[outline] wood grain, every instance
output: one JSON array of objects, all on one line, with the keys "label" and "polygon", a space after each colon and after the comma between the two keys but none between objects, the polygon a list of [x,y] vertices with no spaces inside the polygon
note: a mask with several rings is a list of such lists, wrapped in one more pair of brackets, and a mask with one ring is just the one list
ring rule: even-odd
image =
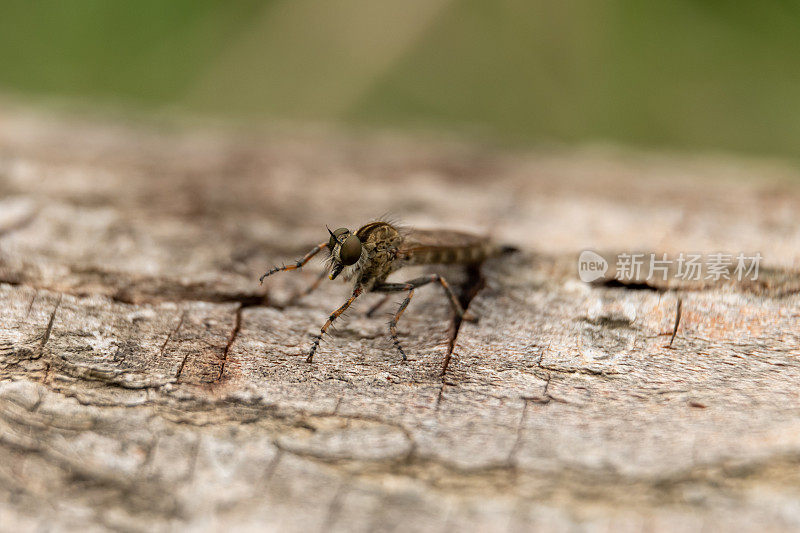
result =
[{"label": "wood grain", "polygon": [[[599,148],[511,153],[463,143],[295,129],[244,132],[197,125],[144,126],[48,115],[6,106],[0,109],[0,520],[3,530],[195,530],[490,531],[563,530],[792,530],[800,527],[800,297],[800,172],[781,162],[713,156],[660,155]],[[325,225],[354,227],[388,211],[412,226],[473,230],[521,248],[523,252],[487,262],[470,308],[481,321],[456,325],[438,287],[420,288],[398,329],[411,361],[403,365],[389,341],[386,320],[362,314],[380,295],[366,298],[321,346],[312,365],[303,362],[313,334],[348,294],[347,286],[326,281],[318,291],[287,306],[292,295],[314,280],[320,264],[258,284],[258,276],[275,263],[292,260],[326,238]],[[764,274],[758,283],[587,285],[577,280],[576,257],[585,248],[606,252],[761,252]]]}]

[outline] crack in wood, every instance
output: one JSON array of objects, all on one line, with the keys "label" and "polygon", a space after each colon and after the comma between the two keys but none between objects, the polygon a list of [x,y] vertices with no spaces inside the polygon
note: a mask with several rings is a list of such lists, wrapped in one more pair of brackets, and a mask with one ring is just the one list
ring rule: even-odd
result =
[{"label": "crack in wood", "polygon": [[[343,396],[339,396],[332,411],[332,416],[334,416],[338,415],[341,404],[343,400]],[[347,382],[347,379],[343,381]]]},{"label": "crack in wood", "polygon": [[[180,304],[185,303],[237,304],[243,307],[262,307],[282,309],[279,305],[272,304],[266,294],[216,293],[194,292],[190,289],[180,290],[170,290],[160,286],[151,290],[160,294],[156,297],[148,292],[137,292],[129,287],[118,288],[113,292],[93,290],[82,290],[74,288],[55,287],[46,283],[37,283],[24,279],[20,275],[16,277],[8,276],[0,278],[0,283],[16,287],[26,287],[36,291],[45,291],[81,298],[93,296],[102,297],[116,303],[135,306],[140,305],[170,303]],[[115,279],[103,279],[108,283],[108,288],[113,288],[126,282],[125,278]],[[106,285],[102,282],[101,287]]]},{"label": "crack in wood", "polygon": [[264,474],[264,481],[269,482],[272,478],[285,452],[279,447],[275,446],[275,455],[269,463],[266,468]]},{"label": "crack in wood", "polygon": [[573,404],[573,402],[555,396],[549,392],[549,388],[552,381],[552,377],[548,372],[541,396],[533,396],[521,397],[526,401],[539,404],[546,405],[551,402],[555,402],[565,404]]},{"label": "crack in wood", "polygon": [[651,284],[645,281],[633,280],[622,280],[614,278],[614,279],[605,280],[596,284],[608,288],[621,288],[627,290],[640,290],[658,292],[667,292],[667,288]]},{"label": "crack in wood", "polygon": [[59,294],[58,299],[51,314],[46,328],[43,337],[39,350],[39,358],[43,355],[45,346],[49,340],[52,332],[53,327],[56,314],[62,302],[63,294]]},{"label": "crack in wood", "polygon": [[237,309],[235,315],[235,323],[228,341],[223,352],[222,360],[218,376],[212,382],[219,382],[222,378],[225,368],[230,350],[236,339],[239,333],[241,328],[242,314],[244,306],[240,305]]},{"label": "crack in wood", "polygon": [[[163,359],[167,345],[174,335],[176,335],[182,326],[184,322],[185,317],[187,313],[187,310],[184,310],[181,314],[177,325],[168,335],[160,349],[160,357]],[[184,356],[176,373],[175,380],[177,382],[179,382],[181,375],[188,358],[188,351]]]},{"label": "crack in wood", "polygon": [[322,524],[321,529],[322,532],[331,531],[336,522],[336,521],[343,506],[343,500],[350,488],[350,479],[346,476],[341,482],[330,502],[328,506],[325,519]]},{"label": "crack in wood", "polygon": [[629,290],[634,291],[650,291],[663,294],[672,291],[678,291],[689,293],[713,292],[723,290],[732,290],[742,294],[749,294],[767,297],[780,300],[800,294],[800,271],[777,267],[761,266],[757,280],[748,279],[722,278],[718,280],[684,280],[672,279],[668,281],[639,279],[621,280],[616,278],[598,280],[589,284],[594,287]]},{"label": "crack in wood", "polygon": [[25,316],[26,320],[28,318],[33,307],[35,301],[39,291],[34,289],[34,293],[28,306],[26,310]]},{"label": "crack in wood", "polygon": [[[485,279],[482,274],[479,266],[466,268],[467,280],[461,287],[459,294],[459,302],[466,313],[469,309],[470,303],[485,285]],[[446,377],[461,326],[464,320],[463,317],[456,315],[453,319],[448,347],[445,357],[440,375],[441,383],[437,397],[436,406],[437,412],[443,399],[443,393],[446,382]]]},{"label": "crack in wood", "polygon": [[668,347],[671,348],[676,337],[678,330],[681,318],[682,312],[682,299],[678,296],[676,308],[676,313],[675,317],[673,330],[669,342]]},{"label": "crack in wood", "polygon": [[189,464],[186,475],[184,479],[186,481],[192,481],[196,475],[197,465],[203,438],[203,435],[198,435],[195,441],[191,445],[189,453]]},{"label": "crack in wood", "polygon": [[[515,459],[522,442],[524,424],[526,423],[529,406],[529,399],[524,397],[522,398],[523,404],[519,421],[517,425],[515,440],[509,452],[507,460],[510,467],[515,467]],[[549,380],[545,386],[545,396],[547,385],[549,384]]]},{"label": "crack in wood", "polygon": [[543,364],[539,361],[538,365],[541,369],[556,373],[565,374],[578,374],[611,378],[617,376],[624,374],[620,372],[611,372],[604,370],[599,370],[590,368],[578,367],[573,367],[561,368]]}]

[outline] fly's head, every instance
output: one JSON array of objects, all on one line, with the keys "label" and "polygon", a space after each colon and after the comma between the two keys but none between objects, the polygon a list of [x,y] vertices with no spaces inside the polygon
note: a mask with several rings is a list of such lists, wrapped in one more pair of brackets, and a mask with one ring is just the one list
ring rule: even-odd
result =
[{"label": "fly's head", "polygon": [[360,270],[366,260],[367,253],[358,236],[351,232],[346,228],[342,228],[332,231],[328,228],[330,236],[329,243],[329,254],[328,264],[330,273],[328,278],[332,280],[344,272],[343,277],[348,280],[354,277]]}]

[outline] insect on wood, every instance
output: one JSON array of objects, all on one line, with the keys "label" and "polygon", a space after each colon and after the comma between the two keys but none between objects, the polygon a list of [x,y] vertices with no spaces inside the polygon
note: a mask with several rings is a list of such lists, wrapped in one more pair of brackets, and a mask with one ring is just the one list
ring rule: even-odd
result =
[{"label": "insect on wood", "polygon": [[[392,293],[405,292],[405,297],[387,325],[393,342],[405,362],[408,358],[397,337],[397,323],[411,300],[416,289],[430,283],[438,283],[442,288],[454,312],[463,320],[472,321],[477,319],[470,311],[465,311],[445,278],[438,274],[431,274],[399,283],[386,282],[387,277],[404,266],[445,264],[478,265],[488,258],[513,249],[496,245],[487,238],[467,233],[447,230],[409,230],[385,221],[376,221],[363,226],[353,233],[345,227],[332,231],[328,227],[329,239],[319,244],[293,264],[273,268],[260,277],[260,281],[277,272],[300,269],[317,254],[325,249],[329,252],[325,271],[304,294],[309,293],[317,287],[327,273],[331,281],[341,275],[343,279],[353,283],[352,293],[345,303],[332,312],[314,339],[306,360],[311,362],[322,338],[336,319],[342,315],[358,297],[366,292]],[[385,298],[369,311],[368,316],[383,303]]]}]

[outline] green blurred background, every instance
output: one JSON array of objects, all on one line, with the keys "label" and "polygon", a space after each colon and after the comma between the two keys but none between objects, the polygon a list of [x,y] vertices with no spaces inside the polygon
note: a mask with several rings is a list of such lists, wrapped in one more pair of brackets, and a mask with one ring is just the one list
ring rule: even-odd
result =
[{"label": "green blurred background", "polygon": [[721,0],[674,0],[656,3],[639,0],[551,1],[407,0],[401,3],[378,0],[140,0],[0,1],[0,93],[27,100],[110,106],[122,109],[200,114],[263,122],[275,118],[468,133],[511,143],[609,141],[655,148],[734,151],[794,157],[800,155],[800,3],[787,0],[736,2]]}]

